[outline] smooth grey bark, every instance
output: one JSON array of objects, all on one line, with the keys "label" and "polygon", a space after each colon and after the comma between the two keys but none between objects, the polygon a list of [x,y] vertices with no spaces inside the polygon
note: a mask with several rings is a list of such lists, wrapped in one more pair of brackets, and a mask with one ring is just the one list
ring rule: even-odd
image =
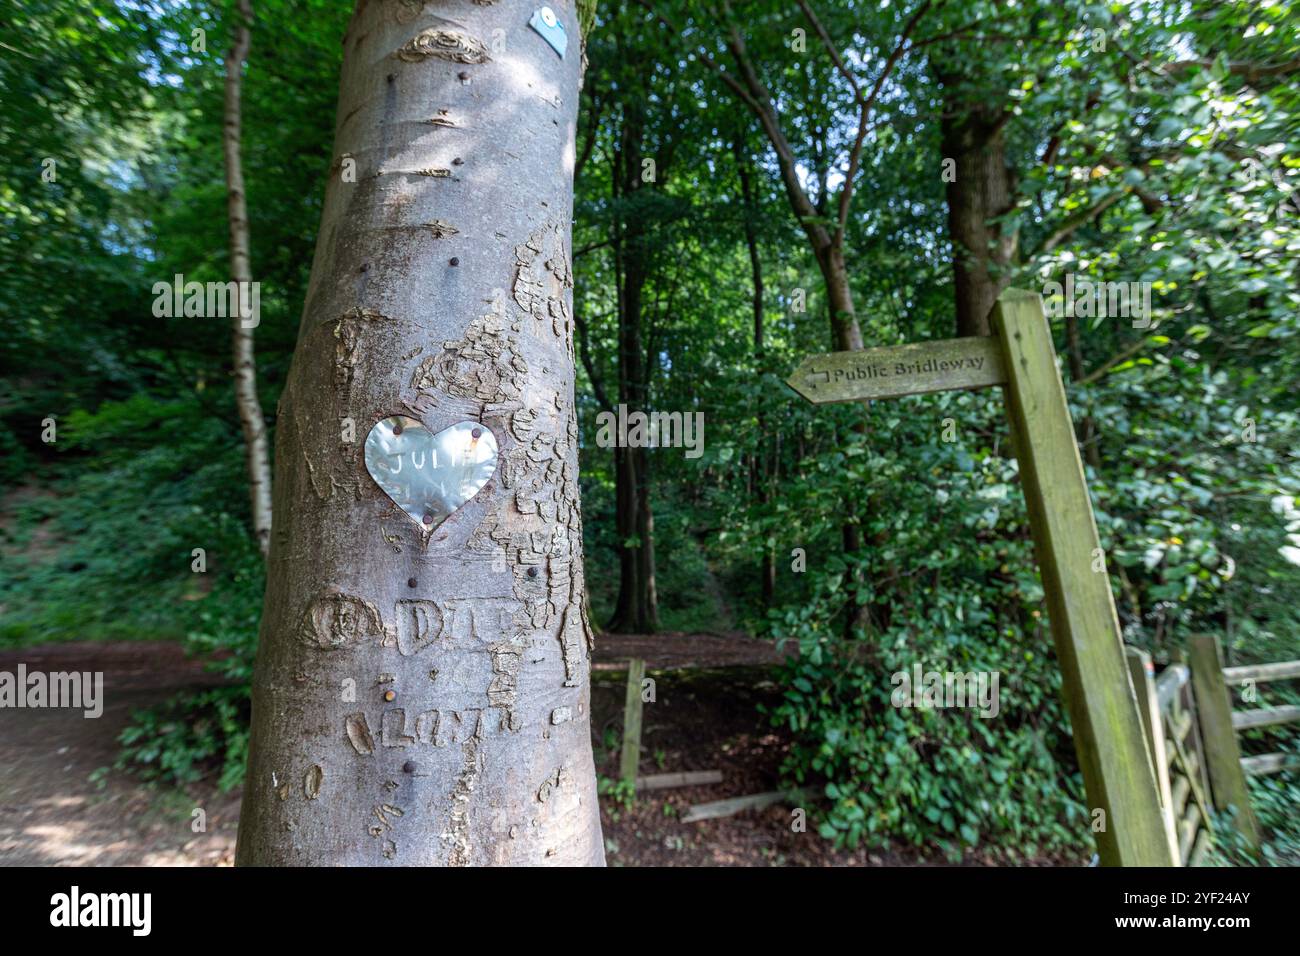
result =
[{"label": "smooth grey bark", "polygon": [[[250,48],[251,9],[250,0],[238,0],[232,42],[225,61],[223,148],[226,177],[231,278],[240,290],[248,290],[251,280],[249,227],[241,157],[242,99],[242,69]],[[253,325],[247,325],[237,307],[232,317],[232,343],[235,398],[245,444],[246,469],[248,474],[252,523],[259,549],[265,559],[269,551],[272,520],[272,498],[268,432],[257,389]],[[242,294],[236,301],[245,302]]]},{"label": "smooth grey bark", "polygon": [[[577,468],[570,236],[576,121],[582,53],[575,10],[554,5],[570,41],[563,59],[527,24],[536,7],[525,0],[430,6],[404,0],[360,0],[345,38],[335,153],[297,348],[279,412],[276,455],[276,518],[254,686],[251,749],[237,853],[239,865],[604,865],[589,724],[589,627],[585,610]],[[500,447],[496,472],[485,488],[430,533],[397,508],[365,471],[362,444],[373,423],[397,413],[415,417],[435,432],[469,419],[491,429]]]}]

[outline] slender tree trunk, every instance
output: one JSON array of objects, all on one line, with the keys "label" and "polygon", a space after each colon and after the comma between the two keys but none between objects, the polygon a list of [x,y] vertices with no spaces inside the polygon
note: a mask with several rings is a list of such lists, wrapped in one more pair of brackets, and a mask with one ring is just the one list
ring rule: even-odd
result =
[{"label": "slender tree trunk", "polygon": [[[766,360],[764,345],[765,332],[764,299],[764,283],[757,228],[758,204],[754,191],[749,167],[738,139],[734,146],[745,212],[744,233],[751,266],[753,346],[756,370],[761,376],[765,371]],[[765,508],[771,498],[763,443],[768,432],[765,416],[760,405],[756,418],[758,439],[752,459],[750,477],[752,492],[760,508]],[[764,544],[760,565],[760,594],[763,607],[771,607],[775,594],[775,563],[772,549]]]},{"label": "slender tree trunk", "polygon": [[[555,4],[569,43],[563,60],[528,24],[536,6],[524,0],[458,5],[454,22],[416,4],[360,0],[345,38],[333,172],[330,178],[303,319],[277,428],[276,520],[254,687],[251,750],[236,859],[242,865],[602,865],[603,853],[589,725],[589,625],[585,616],[571,317],[570,221],[581,49],[574,9]],[[362,445],[373,424],[397,414],[417,419],[432,433],[467,420],[491,431],[499,448],[494,477],[472,498],[430,530],[394,505],[367,472]]]},{"label": "slender tree trunk", "polygon": [[638,615],[640,619],[639,633],[653,633],[658,630],[658,617],[654,538],[654,520],[650,500],[650,459],[646,448],[634,449],[639,459],[637,498],[637,530],[640,546],[638,557]]},{"label": "slender tree trunk", "polygon": [[[780,113],[748,54],[745,40],[726,3],[722,5],[730,23],[726,43],[736,66],[736,75],[723,70],[707,52],[699,51],[700,58],[733,90],[757,118],[773,148],[789,203],[815,254],[828,292],[833,341],[836,351],[861,350],[864,344],[854,308],[844,254],[844,230],[853,194],[856,169],[876,98],[898,59],[905,53],[912,31],[930,7],[930,0],[924,0],[907,19],[898,43],[878,75],[872,91],[864,96],[807,5],[801,5],[818,31],[839,72],[849,80],[860,103],[857,138],[839,200],[839,216],[830,229],[823,222],[828,212],[825,170],[820,168],[830,152],[826,147],[826,130],[819,127],[814,131],[813,141],[821,188],[815,205],[806,190],[799,171],[800,165],[781,125]],[[851,636],[855,629],[871,630],[872,625],[869,607],[857,603],[856,594],[848,599],[845,634]],[[846,555],[859,551],[862,536],[852,518],[843,525],[842,538]],[[866,429],[865,420],[853,428],[861,434]]]},{"label": "slender tree trunk", "polygon": [[[816,258],[824,279],[830,314],[832,340],[836,351],[863,350],[864,344],[856,314],[842,245],[838,240],[815,249]],[[847,599],[844,632],[846,637],[852,637],[854,630],[870,632],[872,628],[870,608],[865,602],[859,603],[854,595]],[[841,526],[842,549],[846,555],[853,555],[861,550],[863,542],[859,526],[850,519]],[[866,431],[866,417],[860,417],[852,427],[860,435]],[[860,583],[863,579],[861,572],[854,572],[851,581]],[[865,507],[870,508],[873,502],[867,501]]]},{"label": "slender tree trunk", "polygon": [[825,282],[831,321],[832,338],[837,351],[861,350],[865,347],[856,314],[842,243],[838,240],[817,251],[817,259]]},{"label": "slender tree trunk", "polygon": [[[643,447],[616,449],[616,502],[620,540],[620,587],[615,613],[606,629],[619,633],[653,633],[658,626],[648,452]],[[619,344],[619,395],[629,414],[636,411],[649,413],[648,372],[643,335],[644,291],[650,275],[650,255],[644,230],[635,217],[621,217],[615,225],[619,236],[614,250],[621,266],[616,271],[620,285],[618,300]],[[637,101],[625,104],[622,134],[615,165],[616,199],[632,196],[645,185],[641,178],[642,143],[645,117]]]},{"label": "slender tree trunk", "polygon": [[744,234],[751,267],[752,292],[751,297],[753,347],[756,358],[761,358],[764,350],[764,284],[758,236],[757,222],[759,207],[753,183],[751,170],[741,142],[738,138],[732,146],[736,160],[744,212]]},{"label": "slender tree trunk", "polygon": [[606,630],[615,633],[637,633],[637,596],[641,591],[638,580],[640,568],[636,543],[638,510],[636,490],[638,482],[634,448],[615,447],[615,524],[619,542],[618,547],[620,569],[619,588],[614,614],[605,626]]},{"label": "slender tree trunk", "polygon": [[242,69],[250,47],[251,9],[249,0],[237,0],[233,41],[226,58],[223,146],[226,175],[231,276],[240,292],[236,300],[242,306],[233,310],[233,358],[235,399],[244,437],[254,533],[263,558],[269,554],[272,519],[272,493],[268,433],[257,390],[254,338],[255,316],[242,314],[251,281],[249,228],[241,156]]},{"label": "slender tree trunk", "polygon": [[[833,345],[836,351],[861,350],[864,344],[854,307],[844,255],[842,224],[829,229],[822,221],[828,213],[825,171],[820,171],[821,193],[815,204],[808,194],[798,172],[799,164],[781,126],[780,117],[772,98],[750,61],[741,31],[733,25],[726,41],[741,78],[729,77],[710,57],[705,60],[741,98],[757,118],[774,150],[789,204],[808,240],[824,279],[828,300]],[[845,635],[852,636],[855,629],[871,629],[869,608],[857,603],[855,594],[846,602]],[[862,544],[857,524],[851,518],[842,525],[843,551],[849,555],[856,553]],[[819,167],[826,156],[824,130],[818,128],[813,139]],[[845,206],[852,195],[853,177],[850,173],[844,196]],[[853,428],[860,433],[865,431],[866,425],[864,420]],[[859,122],[865,124],[867,113],[863,112]]]},{"label": "slender tree trunk", "polygon": [[955,302],[958,336],[991,335],[990,316],[994,303],[1008,281],[1005,268],[1015,259],[1019,231],[991,221],[1011,210],[1014,200],[1014,173],[1006,163],[1004,133],[1006,119],[1003,105],[995,101],[974,101],[960,93],[960,76],[942,72],[939,76],[945,91],[941,124],[943,158],[953,160],[955,177],[946,183],[950,236],[953,245]]}]

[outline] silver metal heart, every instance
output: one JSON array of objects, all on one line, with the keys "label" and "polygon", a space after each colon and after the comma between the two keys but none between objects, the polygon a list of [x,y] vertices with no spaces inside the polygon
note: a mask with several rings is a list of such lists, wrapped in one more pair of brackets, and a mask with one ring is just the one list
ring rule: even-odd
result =
[{"label": "silver metal heart", "polygon": [[469,421],[459,422],[433,435],[418,419],[397,415],[379,421],[372,427],[365,441],[364,456],[368,472],[383,491],[409,516],[427,531],[437,527],[482,489],[492,477],[497,467],[498,447],[494,433],[484,425]]}]

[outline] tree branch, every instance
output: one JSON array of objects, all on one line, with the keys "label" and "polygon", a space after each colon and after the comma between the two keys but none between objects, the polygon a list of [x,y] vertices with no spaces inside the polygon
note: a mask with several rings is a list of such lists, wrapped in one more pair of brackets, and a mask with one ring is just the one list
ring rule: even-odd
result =
[{"label": "tree branch", "polygon": [[828,33],[806,0],[799,0],[799,5],[823,44],[837,69],[850,85],[853,90],[855,100],[860,100],[862,95],[855,76],[848,70],[833,43]]},{"label": "tree branch", "polygon": [[732,24],[726,42],[750,95],[749,99],[763,128],[777,155],[778,165],[792,206],[803,227],[817,247],[829,246],[834,239],[821,224],[810,221],[818,217],[817,210],[798,179],[794,153],[782,130],[768,90],[759,78],[748,57],[746,45],[738,29]]},{"label": "tree branch", "polygon": [[[781,128],[769,94],[749,62],[744,42],[736,29],[731,27],[727,46],[737,64],[743,83],[726,70],[703,49],[696,48],[696,56],[719,77],[757,117],[777,156],[778,164],[790,203],[802,227],[816,248],[824,248],[832,242],[831,237],[824,227],[814,221],[818,216],[816,209],[799,181],[793,151]],[[680,37],[681,32],[669,21],[655,10],[650,0],[638,0],[639,4],[654,16],[663,27]]]},{"label": "tree branch", "polygon": [[1140,340],[1109,359],[1092,372],[1077,381],[1076,385],[1083,386],[1091,384],[1103,377],[1113,368],[1139,352],[1148,344],[1149,338],[1145,336]]},{"label": "tree branch", "polygon": [[[1269,64],[1244,61],[1233,63],[1227,65],[1230,74],[1242,77],[1249,83],[1254,83],[1261,79],[1288,76],[1300,72],[1300,58]],[[1154,68],[1154,72],[1170,75],[1186,72],[1193,68],[1201,68],[1208,69],[1214,66],[1215,61],[1206,59],[1189,59],[1177,61]],[[1150,61],[1142,65],[1151,70]]]},{"label": "tree branch", "polygon": [[[1064,120],[1053,133],[1046,146],[1040,159],[1042,165],[1050,166],[1054,164],[1063,141],[1061,132],[1065,125]],[[1094,90],[1089,92],[1084,105],[1083,113],[1086,114],[1097,107],[1100,102],[1100,94]]]},{"label": "tree branch", "polygon": [[1121,189],[1107,196],[1101,200],[1070,217],[1051,233],[1028,254],[1029,259],[1050,252],[1071,236],[1077,229],[1100,216],[1105,210],[1127,195],[1129,190]]},{"label": "tree branch", "polygon": [[861,154],[868,128],[868,120],[871,111],[895,65],[907,48],[909,37],[921,18],[931,6],[932,0],[923,0],[905,24],[898,43],[887,60],[870,93],[862,102],[859,116],[858,131],[850,156],[849,165],[840,197],[838,223],[836,231],[836,241],[842,240],[847,221],[857,171],[860,165]]},{"label": "tree branch", "polygon": [[[697,47],[695,51],[696,56],[728,85],[737,96],[748,106],[757,113],[761,111],[761,107],[750,95],[742,85],[702,48]],[[638,0],[639,5],[649,12],[664,28],[680,37],[681,33],[675,26],[656,10],[648,0]]]}]

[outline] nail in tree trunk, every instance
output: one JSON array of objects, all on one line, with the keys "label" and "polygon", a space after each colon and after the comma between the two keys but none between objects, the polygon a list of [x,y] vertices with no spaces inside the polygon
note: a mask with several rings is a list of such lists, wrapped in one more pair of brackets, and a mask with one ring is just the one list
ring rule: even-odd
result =
[{"label": "nail in tree trunk", "polygon": [[[361,0],[345,37],[336,148],[298,344],[279,414],[276,462],[277,511],[254,689],[252,741],[236,861],[247,864],[598,865],[604,864],[589,727],[589,627],[585,613],[574,394],[570,238],[576,118],[582,51],[575,10],[554,4],[568,44],[563,58],[529,22],[538,7],[522,0],[457,5],[454,21],[416,2]],[[466,420],[490,431],[500,449],[491,481],[442,522],[412,518],[384,494],[368,472],[362,446],[373,425],[399,414],[435,433]]]},{"label": "nail in tree trunk", "polygon": [[238,0],[232,43],[226,58],[223,145],[227,185],[229,239],[231,275],[238,291],[235,301],[241,304],[232,315],[234,384],[235,398],[244,439],[254,533],[263,558],[267,556],[270,545],[272,517],[271,477],[268,433],[257,390],[254,338],[256,316],[245,313],[243,306],[250,302],[251,277],[249,228],[241,156],[242,68],[250,49],[251,8],[249,0]]}]

